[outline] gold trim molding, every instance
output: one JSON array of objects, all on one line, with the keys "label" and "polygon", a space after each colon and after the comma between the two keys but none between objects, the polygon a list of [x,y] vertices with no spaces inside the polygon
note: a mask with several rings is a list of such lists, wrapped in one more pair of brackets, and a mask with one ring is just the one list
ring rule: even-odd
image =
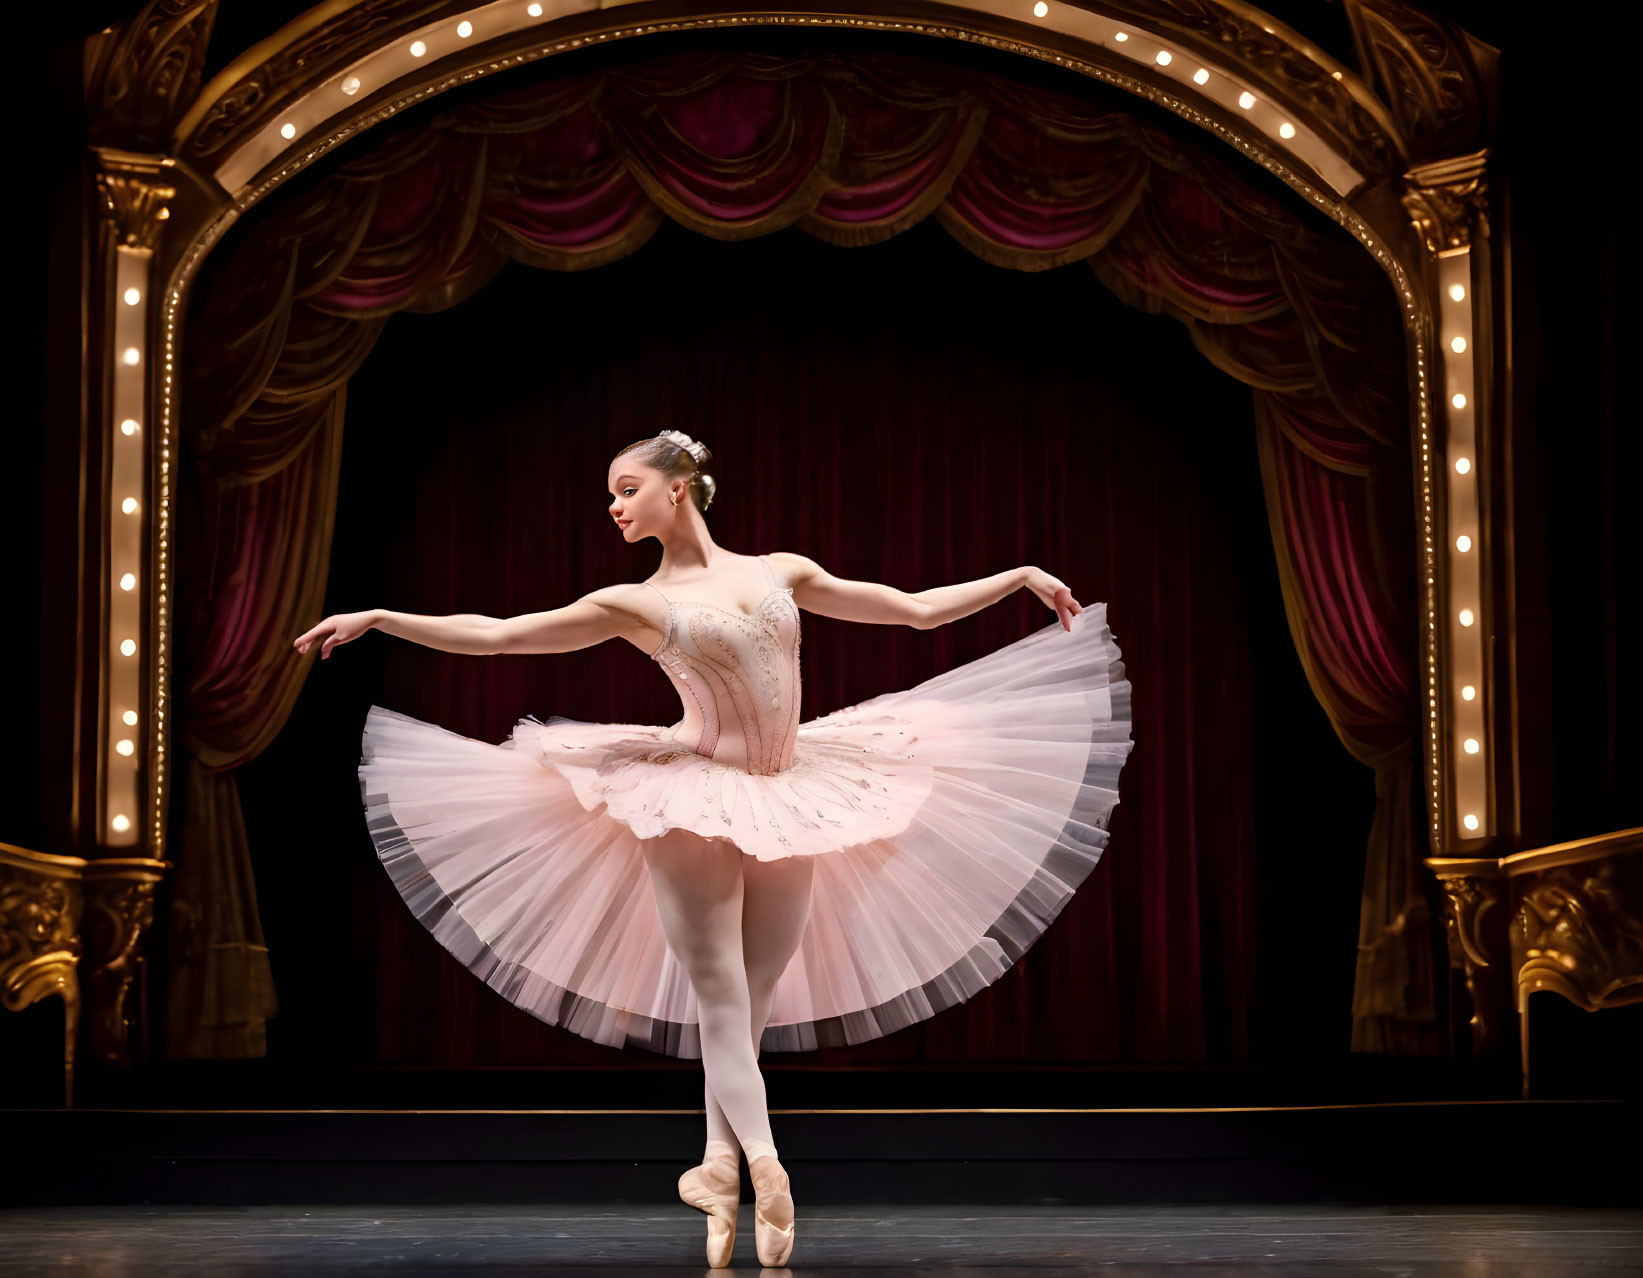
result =
[{"label": "gold trim molding", "polygon": [[63,1000],[65,1014],[64,1049],[65,1106],[73,1107],[76,1053],[84,997],[86,1028],[94,1057],[111,1067],[128,1066],[126,1000],[144,965],[138,942],[152,918],[155,887],[169,866],[164,862],[141,857],[94,860],[42,853],[0,841],[0,1005],[17,1012],[53,994]]},{"label": "gold trim molding", "polygon": [[[1407,157],[1407,145],[1390,111],[1349,68],[1270,15],[1245,4],[1131,0],[1088,7],[1082,11],[1128,22],[1210,62],[1234,65],[1264,99],[1282,104],[1330,139],[1335,149],[1364,173],[1385,174],[1397,171]],[[389,0],[352,4],[336,0],[317,7],[248,51],[212,79],[177,125],[171,150],[205,171],[265,126],[293,100],[313,91],[343,66],[437,21],[474,10],[473,3],[394,4]],[[915,3],[887,13],[883,4],[838,2],[805,11],[745,6],[732,13],[689,0],[646,0],[621,4],[624,28],[642,13],[643,19],[631,34],[756,23],[895,29],[917,34],[989,41],[1019,39],[1049,55],[1075,53],[1088,58],[1093,49],[1051,14],[1036,22],[1029,3]],[[548,31],[558,28],[571,42],[543,46],[536,56],[617,38],[608,4],[543,20],[517,41],[486,45],[488,62],[514,63]],[[1133,67],[1131,60],[1114,58],[1111,65]]]}]

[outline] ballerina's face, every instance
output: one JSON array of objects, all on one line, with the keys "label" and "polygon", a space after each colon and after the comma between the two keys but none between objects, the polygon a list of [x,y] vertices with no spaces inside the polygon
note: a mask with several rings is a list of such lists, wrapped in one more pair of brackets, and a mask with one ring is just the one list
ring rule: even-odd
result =
[{"label": "ballerina's face", "polygon": [[654,533],[668,524],[680,508],[669,501],[670,487],[665,476],[655,469],[624,456],[613,462],[608,476],[609,494],[612,499],[609,510],[624,539],[629,542]]}]

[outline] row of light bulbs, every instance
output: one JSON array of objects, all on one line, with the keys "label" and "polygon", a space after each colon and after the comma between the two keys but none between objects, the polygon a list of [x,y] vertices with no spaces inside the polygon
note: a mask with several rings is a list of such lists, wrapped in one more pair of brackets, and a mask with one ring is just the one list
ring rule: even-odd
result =
[{"label": "row of light bulbs", "polygon": [[[1486,772],[1482,767],[1480,732],[1483,721],[1478,686],[1466,681],[1458,689],[1462,704],[1455,713],[1464,720],[1456,734],[1461,756],[1454,762],[1459,822],[1468,835],[1480,838],[1484,833],[1480,811],[1487,794]],[[1453,536],[1455,563],[1450,575],[1451,594],[1471,595],[1481,590],[1480,569],[1472,556],[1480,511],[1474,488],[1453,490],[1449,505],[1453,522],[1462,526]],[[1448,420],[1447,447],[1455,451],[1451,465],[1455,476],[1473,476],[1473,459],[1468,453],[1476,438],[1475,425],[1462,413],[1470,402],[1465,390],[1452,390],[1448,402],[1454,413]],[[1458,642],[1451,648],[1450,661],[1482,671],[1484,645],[1475,628],[1479,619],[1472,606],[1457,606],[1453,616],[1467,640],[1465,649]],[[1442,326],[1451,330],[1446,348],[1455,356],[1465,356],[1470,349],[1466,335],[1453,329],[1470,326],[1470,306],[1446,319]],[[1440,272],[1470,271],[1470,253],[1456,250],[1439,259]],[[1473,373],[1469,359],[1449,362],[1450,383],[1469,383]],[[1452,303],[1467,303],[1467,285],[1453,281],[1442,291]]]},{"label": "row of light bulbs", "polygon": [[[356,96],[363,86],[359,75],[348,75],[337,86],[345,96]],[[409,43],[406,50],[412,58],[421,58],[427,54],[427,43],[419,39]],[[464,19],[456,25],[455,30],[458,38],[467,39],[474,35],[473,23]],[[285,121],[279,130],[282,137],[287,140],[295,139],[297,129],[293,122]],[[524,7],[531,18],[540,18],[544,12],[541,3],[530,3]]]},{"label": "row of light bulbs", "polygon": [[[346,96],[356,96],[364,86],[359,74],[351,74],[338,81],[337,90]],[[415,38],[404,47],[412,59],[423,58],[428,52],[427,41]],[[475,28],[471,21],[464,19],[455,24],[455,34],[462,40],[472,38]],[[295,121],[287,120],[279,126],[279,135],[288,142],[296,137],[298,130]],[[1279,136],[1287,140],[1296,137],[1296,128],[1287,119],[1278,125]],[[1243,90],[1238,99],[1239,106],[1247,111],[1258,102],[1254,94]],[[1159,49],[1153,58],[1159,66],[1170,66],[1174,56],[1169,50]],[[1049,6],[1045,0],[1036,0],[1032,8],[1034,16],[1042,19],[1049,14]],[[535,2],[523,6],[532,19],[543,17],[543,5]],[[1191,79],[1200,86],[1208,82],[1211,72],[1200,66]],[[1130,38],[1129,33],[1120,31],[1115,34],[1116,43],[1126,43]],[[1331,73],[1334,78],[1341,79],[1342,73],[1338,70]]]},{"label": "row of light bulbs", "polygon": [[[1171,65],[1175,55],[1167,49],[1160,49],[1155,52],[1153,61],[1159,66],[1164,67]],[[1239,107],[1247,111],[1256,105],[1257,99],[1255,95],[1246,90],[1241,92],[1237,100]],[[1279,136],[1286,140],[1293,139],[1297,133],[1294,125],[1286,120],[1279,123],[1278,130]],[[1036,0],[1031,10],[1035,17],[1042,19],[1048,16],[1050,8],[1046,0]],[[1196,69],[1192,77],[1193,82],[1201,86],[1207,84],[1211,74],[1208,69],[1201,66]],[[1113,37],[1116,43],[1123,44],[1129,42],[1130,34],[1124,31],[1117,31]],[[1341,71],[1332,71],[1332,77],[1338,80],[1342,78]],[[1272,28],[1264,28],[1270,33]]]},{"label": "row of light bulbs", "polygon": [[[116,318],[116,365],[111,381],[118,425],[112,469],[115,508],[120,519],[133,520],[140,516],[140,500],[130,490],[142,482],[144,452],[138,417],[132,410],[146,401],[141,378],[122,379],[122,370],[137,370],[143,365],[146,322],[145,289],[120,280],[117,275],[145,274],[151,256],[146,250],[117,249],[116,295],[122,306]],[[112,714],[108,737],[112,753],[107,768],[108,827],[117,842],[130,842],[134,829],[133,807],[137,794],[136,733],[140,718],[135,703],[143,683],[135,662],[139,646],[130,633],[141,613],[134,596],[128,604],[117,604],[110,609],[110,641],[120,661],[111,661],[108,695]],[[137,589],[142,540],[140,527],[134,535],[128,527],[111,522],[109,557],[118,575],[114,582],[119,595],[133,597]]]}]

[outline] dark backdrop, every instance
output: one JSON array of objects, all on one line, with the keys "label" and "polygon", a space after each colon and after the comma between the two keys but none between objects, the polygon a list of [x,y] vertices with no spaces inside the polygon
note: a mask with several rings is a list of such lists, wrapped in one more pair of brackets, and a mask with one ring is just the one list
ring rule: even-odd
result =
[{"label": "dark backdrop", "polygon": [[[1003,979],[962,1006],[874,1044],[767,1058],[773,1068],[968,1063],[1294,1066],[1346,1056],[1361,860],[1373,799],[1373,776],[1345,754],[1307,688],[1285,624],[1256,463],[1249,392],[1204,362],[1175,321],[1126,309],[1081,265],[1030,275],[981,263],[930,221],[884,245],[841,250],[794,231],[742,243],[713,242],[668,224],[633,257],[584,273],[553,273],[512,265],[479,296],[441,315],[397,315],[352,387],[327,608],[510,614],[558,606],[595,587],[652,573],[658,544],[624,545],[608,519],[604,469],[621,445],[676,425],[715,449],[719,496],[707,519],[718,543],[737,552],[798,549],[838,574],[917,589],[1034,562],[1066,579],[1082,602],[1106,601],[1135,686],[1136,739],[1106,857],[1048,933]],[[280,1012],[270,1024],[270,1065],[326,1074],[355,1067],[545,1065],[696,1066],[594,1044],[522,1014],[454,962],[409,915],[378,865],[362,822],[356,773],[363,716],[373,701],[494,742],[523,714],[671,724],[678,700],[659,670],[623,642],[556,656],[459,657],[374,633],[317,666],[280,740],[240,774]],[[805,616],[805,718],[923,679],[1048,624],[1054,615],[1027,593],[929,633]]]}]

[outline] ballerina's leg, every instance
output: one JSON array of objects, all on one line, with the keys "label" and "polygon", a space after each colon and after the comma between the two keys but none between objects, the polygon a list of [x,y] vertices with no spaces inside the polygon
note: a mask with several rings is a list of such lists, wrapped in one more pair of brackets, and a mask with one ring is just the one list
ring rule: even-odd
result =
[{"label": "ballerina's leg", "polygon": [[[756,1059],[760,1054],[760,1042],[770,1014],[776,984],[799,945],[809,918],[814,871],[814,857],[796,856],[765,861],[745,854],[742,859],[744,885],[742,915],[743,956],[749,990],[751,1017],[751,1036]],[[704,1081],[704,1101],[707,1119],[707,1141],[703,1161],[711,1159],[723,1144],[735,1145],[735,1135],[709,1080]]]},{"label": "ballerina's leg", "polygon": [[766,1106],[766,1094],[749,1031],[752,1014],[742,941],[743,853],[729,842],[707,840],[680,829],[640,843],[651,875],[658,915],[669,948],[685,970],[696,996],[704,1073],[749,1161],[776,1153]]}]

